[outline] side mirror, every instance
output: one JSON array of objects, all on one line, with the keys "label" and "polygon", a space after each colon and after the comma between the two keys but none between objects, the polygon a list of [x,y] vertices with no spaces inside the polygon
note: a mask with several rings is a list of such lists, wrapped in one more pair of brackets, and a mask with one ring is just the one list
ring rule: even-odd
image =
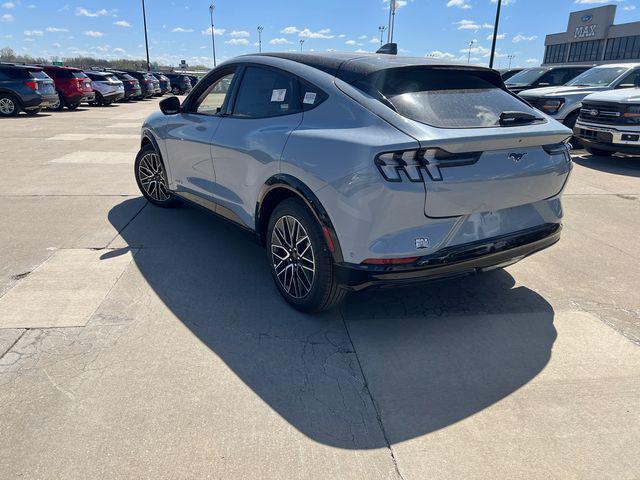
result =
[{"label": "side mirror", "polygon": [[163,114],[168,115],[173,115],[177,114],[181,112],[181,104],[179,99],[175,96],[171,96],[159,102],[159,107]]}]

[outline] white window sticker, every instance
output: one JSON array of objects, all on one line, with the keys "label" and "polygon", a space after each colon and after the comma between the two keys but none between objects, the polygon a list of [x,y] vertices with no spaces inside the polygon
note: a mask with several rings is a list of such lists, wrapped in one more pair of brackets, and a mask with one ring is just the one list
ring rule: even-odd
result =
[{"label": "white window sticker", "polygon": [[314,92],[306,92],[304,96],[303,103],[306,104],[314,104],[317,96],[318,95]]},{"label": "white window sticker", "polygon": [[274,89],[272,92],[271,102],[283,102],[285,99],[287,90],[285,89]]}]

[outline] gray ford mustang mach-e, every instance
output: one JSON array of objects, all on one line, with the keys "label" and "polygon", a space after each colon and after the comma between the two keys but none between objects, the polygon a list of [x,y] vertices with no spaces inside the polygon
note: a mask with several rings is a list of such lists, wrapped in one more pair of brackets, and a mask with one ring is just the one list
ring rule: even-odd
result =
[{"label": "gray ford mustang mach-e", "polygon": [[507,90],[498,72],[485,68],[443,63],[437,60],[368,54],[271,54],[241,56],[219,66],[199,82],[182,104],[175,96],[161,101],[161,111],[148,117],[142,128],[142,146],[135,163],[135,177],[144,196],[156,206],[170,206],[180,199],[195,203],[244,227],[266,246],[267,257],[277,287],[289,304],[303,311],[320,311],[337,305],[347,292],[485,271],[510,265],[559,241],[563,211],[560,197],[572,167],[566,142],[572,131],[532,108]]}]

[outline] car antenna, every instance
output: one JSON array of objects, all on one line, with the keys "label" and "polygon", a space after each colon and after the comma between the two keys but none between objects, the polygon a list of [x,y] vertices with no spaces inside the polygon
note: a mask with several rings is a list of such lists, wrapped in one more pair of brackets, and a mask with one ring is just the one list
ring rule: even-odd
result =
[{"label": "car antenna", "polygon": [[381,54],[397,55],[398,51],[397,43],[387,43],[377,50],[376,53]]}]

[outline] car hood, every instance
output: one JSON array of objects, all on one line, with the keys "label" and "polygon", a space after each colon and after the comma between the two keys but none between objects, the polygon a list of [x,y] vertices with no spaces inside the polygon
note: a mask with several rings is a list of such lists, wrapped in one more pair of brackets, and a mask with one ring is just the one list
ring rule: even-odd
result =
[{"label": "car hood", "polygon": [[630,88],[628,89],[612,90],[610,91],[595,93],[588,96],[585,100],[589,100],[593,101],[602,102],[625,103],[630,104],[640,104],[640,88]]},{"label": "car hood", "polygon": [[557,86],[555,87],[546,87],[527,90],[520,95],[524,98],[530,97],[533,98],[538,98],[547,97],[551,98],[556,97],[577,96],[581,96],[583,97],[593,93],[609,90],[611,87],[588,87],[566,86]]}]

